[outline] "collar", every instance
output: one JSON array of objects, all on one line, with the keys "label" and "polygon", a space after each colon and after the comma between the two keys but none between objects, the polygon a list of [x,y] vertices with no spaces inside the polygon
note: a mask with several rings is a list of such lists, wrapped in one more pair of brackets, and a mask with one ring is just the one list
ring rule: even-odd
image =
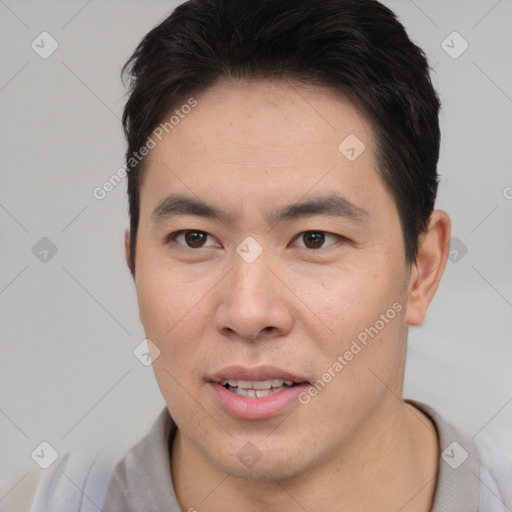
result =
[{"label": "collar", "polygon": [[[182,512],[175,494],[170,468],[170,451],[177,428],[166,406],[161,412],[146,436],[130,449],[122,459],[117,463],[111,476],[102,510],[106,512],[120,511],[133,512],[143,510],[147,512]],[[409,400],[404,401],[421,410],[431,419],[437,430],[441,452],[436,490],[432,512],[477,512],[479,501],[479,468],[473,445],[454,427],[447,422],[432,408],[420,402]]]}]

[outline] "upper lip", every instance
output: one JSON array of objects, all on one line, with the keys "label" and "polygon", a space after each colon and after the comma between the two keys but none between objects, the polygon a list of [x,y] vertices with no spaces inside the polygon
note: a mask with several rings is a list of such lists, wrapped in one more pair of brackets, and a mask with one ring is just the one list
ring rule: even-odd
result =
[{"label": "upper lip", "polygon": [[223,381],[232,380],[261,381],[266,380],[277,379],[290,381],[297,383],[308,382],[306,378],[302,377],[276,366],[269,365],[254,367],[247,367],[239,365],[233,365],[222,369],[215,373],[207,379],[209,381],[219,383]]}]

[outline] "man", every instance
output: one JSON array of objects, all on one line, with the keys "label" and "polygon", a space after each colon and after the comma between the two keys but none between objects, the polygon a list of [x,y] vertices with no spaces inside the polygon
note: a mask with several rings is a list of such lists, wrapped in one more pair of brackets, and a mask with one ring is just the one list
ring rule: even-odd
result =
[{"label": "man", "polygon": [[[423,52],[412,43],[391,11],[374,0],[189,0],[145,36],[127,64],[132,86],[123,118],[128,143],[127,158],[130,229],[125,233],[126,258],[135,282],[140,311],[157,381],[167,405],[146,437],[126,453],[84,462],[65,459],[40,481],[31,510],[86,509],[92,505],[104,511],[314,511],[356,511],[399,510],[404,512],[502,510],[499,488],[471,443],[427,405],[402,399],[408,327],[421,324],[445,270],[451,223],[445,211],[435,210],[440,133],[438,119],[439,104]],[[63,467],[76,472],[75,489],[62,483]],[[464,462],[448,465],[440,455],[448,447],[450,456]]]}]

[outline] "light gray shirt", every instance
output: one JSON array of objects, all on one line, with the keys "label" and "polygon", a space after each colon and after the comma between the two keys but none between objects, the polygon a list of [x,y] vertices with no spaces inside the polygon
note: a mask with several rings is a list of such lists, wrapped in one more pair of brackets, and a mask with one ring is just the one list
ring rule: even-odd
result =
[{"label": "light gray shirt", "polygon": [[[170,471],[170,453],[176,427],[167,408],[164,408],[146,436],[129,450],[123,458],[116,464],[107,488],[106,497],[102,508],[103,512],[183,512],[177,501]],[[437,430],[441,449],[438,478],[432,512],[477,512],[479,508],[479,467],[473,445],[458,430],[441,418],[439,414],[432,408],[418,402],[406,401],[420,409],[431,418]]]}]

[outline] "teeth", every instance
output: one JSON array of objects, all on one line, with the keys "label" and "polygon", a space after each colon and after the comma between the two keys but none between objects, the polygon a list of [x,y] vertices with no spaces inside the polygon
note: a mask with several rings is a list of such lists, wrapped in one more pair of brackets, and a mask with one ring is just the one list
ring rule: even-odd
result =
[{"label": "teeth", "polygon": [[260,390],[239,388],[235,387],[229,390],[236,395],[244,397],[257,398],[269,396],[278,392],[283,391],[288,388],[280,387],[282,388],[264,389]]},{"label": "teeth", "polygon": [[[269,390],[272,388],[280,388],[284,386],[282,385],[290,386],[294,383],[292,381],[277,379],[273,379],[258,381],[236,380],[230,379],[228,380],[224,380],[220,383],[223,385],[229,384],[230,387],[239,389],[248,390],[258,390],[262,391]],[[260,396],[266,396],[265,394]]]}]

